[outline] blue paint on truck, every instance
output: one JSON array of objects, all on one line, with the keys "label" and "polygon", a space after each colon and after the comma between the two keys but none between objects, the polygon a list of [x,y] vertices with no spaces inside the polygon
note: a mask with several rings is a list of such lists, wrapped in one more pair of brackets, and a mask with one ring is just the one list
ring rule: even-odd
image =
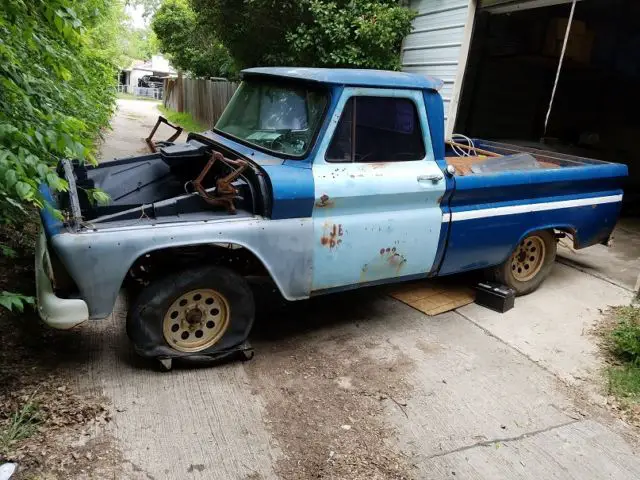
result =
[{"label": "blue paint on truck", "polygon": [[437,78],[425,75],[418,75],[409,73],[368,69],[337,69],[294,67],[258,67],[246,69],[242,72],[244,78],[249,80],[252,76],[269,77],[281,81],[288,79],[298,81],[319,83],[325,85],[343,85],[382,88],[387,88],[437,91],[442,87],[443,81]]},{"label": "blue paint on truck", "polygon": [[[576,248],[583,248],[597,243],[609,237],[619,214],[623,192],[621,186],[628,168],[620,164],[603,164],[596,166],[581,166],[545,170],[504,172],[493,174],[462,176],[456,178],[455,191],[450,202],[450,212],[451,230],[445,259],[438,274],[448,274],[488,267],[503,263],[523,237],[536,230],[555,229],[572,233]],[[601,198],[607,199],[606,203],[598,203]],[[467,214],[477,212],[474,218]]]}]

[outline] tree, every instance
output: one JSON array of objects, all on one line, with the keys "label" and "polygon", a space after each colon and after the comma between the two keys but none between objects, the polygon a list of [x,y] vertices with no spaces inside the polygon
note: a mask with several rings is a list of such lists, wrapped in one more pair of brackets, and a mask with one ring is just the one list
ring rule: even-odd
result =
[{"label": "tree", "polygon": [[147,60],[160,51],[159,41],[152,29],[143,29],[129,28],[121,37],[122,49],[123,53],[127,60],[127,67],[131,60]]},{"label": "tree", "polygon": [[304,23],[306,0],[191,0],[193,11],[197,12],[200,23],[207,26],[209,31],[214,31],[229,51],[238,69],[255,66],[291,64],[291,46],[286,36]]},{"label": "tree", "polygon": [[153,16],[151,24],[153,30],[158,39],[160,50],[171,58],[172,64],[179,69],[189,72],[196,76],[209,77],[226,77],[233,74],[234,70],[232,61],[226,48],[206,25],[198,21],[196,13],[192,9],[187,0],[165,0]]},{"label": "tree", "polygon": [[197,13],[198,22],[214,32],[228,49],[238,68],[262,65],[287,65],[400,69],[400,48],[402,40],[410,31],[414,14],[395,0],[191,0],[193,11]]},{"label": "tree", "polygon": [[324,67],[354,67],[400,70],[400,49],[403,38],[411,31],[411,24],[414,14],[406,8],[398,5],[397,1],[381,0],[377,1],[365,0],[335,1],[305,0],[305,21],[285,36],[289,46],[288,63]]}]

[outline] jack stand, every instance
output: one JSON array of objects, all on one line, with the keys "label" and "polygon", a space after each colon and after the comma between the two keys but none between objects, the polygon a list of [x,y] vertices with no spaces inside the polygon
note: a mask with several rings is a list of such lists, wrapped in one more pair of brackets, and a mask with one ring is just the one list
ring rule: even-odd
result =
[{"label": "jack stand", "polygon": [[161,358],[159,359],[158,359],[162,366],[165,372],[166,371],[170,371],[172,368],[172,359],[170,358]]},{"label": "jack stand", "polygon": [[239,348],[239,351],[242,356],[242,360],[244,361],[248,361],[254,358],[255,352],[252,346],[249,341],[245,341]]}]

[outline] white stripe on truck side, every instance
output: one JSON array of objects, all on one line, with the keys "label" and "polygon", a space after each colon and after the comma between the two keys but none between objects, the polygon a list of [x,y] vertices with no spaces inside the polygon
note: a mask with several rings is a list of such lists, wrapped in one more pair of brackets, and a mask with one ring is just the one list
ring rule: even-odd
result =
[{"label": "white stripe on truck side", "polygon": [[623,198],[623,194],[608,196],[584,198],[551,202],[516,205],[464,211],[448,213],[444,213],[442,217],[442,222],[469,220],[475,219],[534,212],[594,205],[621,202]]}]

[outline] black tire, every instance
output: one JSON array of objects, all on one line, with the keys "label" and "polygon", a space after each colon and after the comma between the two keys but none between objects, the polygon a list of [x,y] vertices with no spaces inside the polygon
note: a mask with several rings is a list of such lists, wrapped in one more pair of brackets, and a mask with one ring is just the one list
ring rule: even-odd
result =
[{"label": "black tire", "polygon": [[[507,286],[515,290],[517,296],[526,295],[536,290],[549,274],[555,261],[557,249],[557,241],[554,232],[545,230],[531,233],[520,242],[506,261],[499,265],[488,271],[488,277],[492,280]],[[527,247],[528,244],[539,242],[532,237],[537,237],[544,246],[543,258],[540,259],[541,264],[539,270],[531,277],[523,281],[518,278],[518,273],[519,263],[523,263],[516,260],[524,254],[526,258],[526,249],[535,247]]]},{"label": "black tire", "polygon": [[[211,266],[179,272],[153,282],[141,291],[130,307],[127,319],[127,333],[138,355],[149,358],[165,358],[188,357],[193,360],[221,359],[236,353],[244,344],[250,332],[255,316],[255,309],[252,291],[244,278],[229,269]],[[196,352],[187,352],[174,348],[165,337],[163,330],[163,323],[169,308],[184,294],[199,289],[214,289],[227,303],[229,312],[226,323],[226,329],[221,332],[214,344]]]}]

